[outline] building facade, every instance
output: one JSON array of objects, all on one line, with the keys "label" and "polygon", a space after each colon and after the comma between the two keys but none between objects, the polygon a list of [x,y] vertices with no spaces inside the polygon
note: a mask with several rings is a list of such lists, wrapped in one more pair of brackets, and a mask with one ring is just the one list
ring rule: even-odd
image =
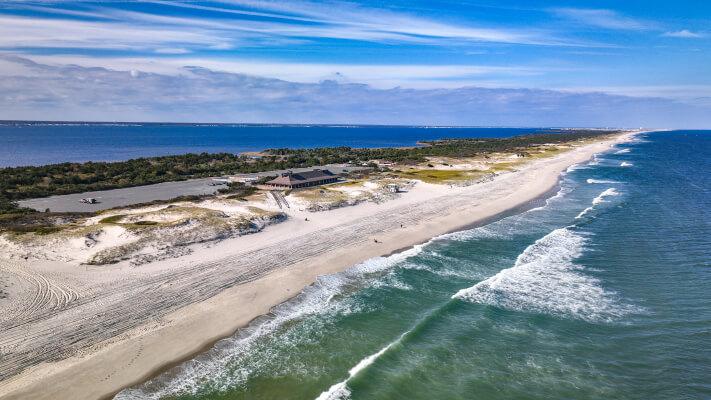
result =
[{"label": "building facade", "polygon": [[338,181],[338,176],[327,170],[313,169],[315,170],[296,173],[290,172],[283,173],[278,177],[267,182],[263,185],[273,188],[282,189],[293,189],[317,186],[330,183],[334,183]]}]

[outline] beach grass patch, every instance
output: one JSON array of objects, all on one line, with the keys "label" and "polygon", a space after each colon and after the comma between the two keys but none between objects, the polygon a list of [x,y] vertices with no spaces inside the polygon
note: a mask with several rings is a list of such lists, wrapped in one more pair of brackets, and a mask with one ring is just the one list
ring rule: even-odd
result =
[{"label": "beach grass patch", "polygon": [[464,181],[475,179],[484,175],[485,171],[473,170],[450,170],[428,169],[422,169],[418,170],[413,170],[400,173],[401,177],[420,180],[429,183],[442,183]]},{"label": "beach grass patch", "polygon": [[121,222],[119,221],[127,215],[124,214],[117,214],[115,215],[103,218],[99,221],[99,223],[106,224],[116,224]]}]

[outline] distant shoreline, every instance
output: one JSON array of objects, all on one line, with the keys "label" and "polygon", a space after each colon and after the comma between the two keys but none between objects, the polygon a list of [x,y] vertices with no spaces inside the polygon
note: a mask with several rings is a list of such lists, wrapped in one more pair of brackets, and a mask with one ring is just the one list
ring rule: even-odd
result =
[{"label": "distant shoreline", "polygon": [[577,127],[561,126],[489,126],[467,125],[414,125],[392,124],[364,124],[342,123],[261,123],[231,122],[172,122],[150,121],[73,121],[51,120],[0,120],[0,125],[20,124],[31,125],[40,125],[44,124],[63,125],[152,125],[225,126],[271,127],[288,127],[292,126],[299,127],[378,127],[415,128],[448,129],[446,128],[463,129],[469,128],[480,129],[588,129],[613,130],[616,129],[627,130],[632,128],[618,127],[589,127],[581,126]]},{"label": "distant shoreline", "polygon": [[[300,149],[338,147],[344,146],[356,148],[394,148],[417,147],[419,142],[450,138],[498,138],[546,132],[552,130],[569,131],[571,128],[501,127],[497,128],[456,126],[342,125],[254,124],[188,124],[184,123],[38,122],[16,121],[0,123],[0,134],[9,143],[0,157],[0,168],[31,166],[44,166],[63,163],[108,162],[123,162],[131,159],[202,153],[221,153],[240,154],[274,148]],[[577,130],[596,130],[592,128],[581,128]]]}]

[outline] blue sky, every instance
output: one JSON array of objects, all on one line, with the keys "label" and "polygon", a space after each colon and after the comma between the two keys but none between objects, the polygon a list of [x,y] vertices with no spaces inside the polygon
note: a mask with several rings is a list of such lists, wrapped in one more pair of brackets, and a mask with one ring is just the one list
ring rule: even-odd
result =
[{"label": "blue sky", "polygon": [[[700,126],[711,125],[711,1],[392,1],[330,2],[229,0],[208,2],[153,1],[149,2],[5,1],[0,7],[0,119],[160,120],[241,122],[368,123],[424,123],[478,125],[545,125],[557,114],[562,124]],[[386,109],[373,109],[375,103]]]}]

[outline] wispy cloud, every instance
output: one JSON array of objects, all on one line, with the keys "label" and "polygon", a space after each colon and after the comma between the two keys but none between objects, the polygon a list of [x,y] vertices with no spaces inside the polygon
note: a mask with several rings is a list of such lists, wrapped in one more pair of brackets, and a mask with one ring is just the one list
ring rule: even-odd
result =
[{"label": "wispy cloud", "polygon": [[157,52],[158,49],[213,50],[240,47],[270,46],[290,40],[329,39],[396,44],[439,45],[451,45],[471,43],[489,43],[552,46],[582,46],[587,44],[556,35],[547,30],[530,28],[517,29],[483,25],[479,23],[454,23],[377,8],[367,8],[344,2],[316,3],[292,1],[278,2],[237,1],[223,2],[221,7],[188,2],[158,1],[155,5],[172,9],[198,9],[202,15],[163,14],[133,11],[107,6],[86,6],[82,9],[64,9],[62,3],[49,3],[42,6],[21,4],[16,7],[41,12],[41,16],[0,15],[0,47],[7,49],[50,48],[55,49],[107,49]]},{"label": "wispy cloud", "polygon": [[663,33],[662,36],[666,37],[681,38],[701,38],[705,37],[705,35],[701,33],[693,32],[689,30],[685,29],[677,31],[671,31]]},{"label": "wispy cloud", "polygon": [[558,8],[555,8],[551,10],[554,15],[590,26],[608,29],[619,30],[644,30],[652,28],[654,24],[650,22],[624,16],[613,10],[605,9]]},{"label": "wispy cloud", "polygon": [[126,49],[144,50],[185,45],[206,47],[223,45],[228,44],[227,40],[200,29],[183,30],[177,29],[166,29],[159,27],[147,25],[142,26],[133,24],[84,21],[65,19],[49,19],[32,17],[0,16],[0,48],[11,49],[36,48]]}]

